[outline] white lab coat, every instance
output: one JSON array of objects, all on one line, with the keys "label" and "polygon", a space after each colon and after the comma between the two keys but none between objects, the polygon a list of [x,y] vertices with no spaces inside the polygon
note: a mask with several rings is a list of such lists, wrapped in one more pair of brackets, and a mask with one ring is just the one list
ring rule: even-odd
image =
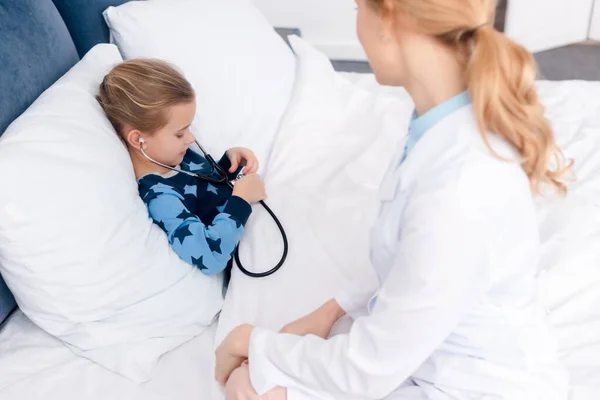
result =
[{"label": "white lab coat", "polygon": [[[372,232],[371,258],[381,282],[377,292],[359,287],[339,295],[336,299],[348,313],[357,317],[349,333],[324,340],[314,336],[283,335],[257,328],[251,338],[249,359],[251,382],[260,395],[277,386],[289,387],[289,400],[299,393],[315,399],[434,399],[563,400],[567,398],[567,373],[558,361],[555,341],[537,299],[536,278],[539,244],[534,206],[527,178],[517,163],[508,163],[495,158],[486,147],[475,125],[472,107],[468,104],[439,122],[422,137],[405,161],[399,166],[401,148],[385,177],[380,190],[381,210]],[[511,148],[496,136],[488,135],[491,144],[500,155],[515,158]],[[369,304],[367,313],[360,313],[365,304]]]}]

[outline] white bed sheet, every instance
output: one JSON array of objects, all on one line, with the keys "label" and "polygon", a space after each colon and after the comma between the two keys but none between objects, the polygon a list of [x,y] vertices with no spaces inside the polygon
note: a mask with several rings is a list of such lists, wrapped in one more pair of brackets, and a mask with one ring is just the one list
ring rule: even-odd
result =
[{"label": "white bed sheet", "polygon": [[113,373],[88,360],[76,356],[59,341],[37,327],[18,310],[10,318],[0,333],[0,400],[163,400],[198,400],[223,399],[222,391],[214,379],[214,369],[213,342],[216,329],[216,324],[199,336],[181,346],[162,358],[153,380],[140,386],[121,376]]},{"label": "white bed sheet", "polygon": [[[139,386],[98,366],[90,361],[75,356],[58,341],[32,324],[21,312],[17,311],[0,331],[0,400],[28,399],[95,400],[129,399],[136,400],[197,400],[223,400],[223,392],[213,379],[214,352],[216,326],[163,357],[153,380],[146,384]],[[544,83],[541,87],[551,100],[558,103],[573,99],[579,99],[577,104],[564,115],[560,119],[570,133],[578,133],[583,126],[588,138],[587,145],[580,146],[582,152],[590,150],[589,143],[596,143],[594,159],[585,166],[587,172],[596,174],[600,183],[600,84],[563,83],[562,84]],[[600,400],[600,335],[597,340],[589,339],[584,346],[576,343],[563,349],[563,359],[571,371],[572,385],[571,400]],[[403,89],[383,88],[375,83],[372,74],[342,74],[359,86],[400,96],[407,96]],[[564,136],[571,148],[577,148],[577,136]],[[554,280],[560,280],[562,271],[551,272],[550,277]],[[600,210],[600,195],[590,207]],[[566,340],[570,340],[570,328],[561,331]],[[595,191],[599,186],[593,185],[585,189]],[[561,326],[565,319],[554,321]],[[558,302],[560,298],[561,293],[554,296]],[[583,305],[587,298],[582,298]]]}]

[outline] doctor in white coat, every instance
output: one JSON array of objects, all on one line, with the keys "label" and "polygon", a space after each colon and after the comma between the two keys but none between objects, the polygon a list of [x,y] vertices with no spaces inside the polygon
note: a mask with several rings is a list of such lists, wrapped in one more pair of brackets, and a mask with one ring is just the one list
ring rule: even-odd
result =
[{"label": "doctor in white coat", "polygon": [[[537,297],[536,282],[539,242],[533,196],[547,188],[566,191],[559,179],[568,168],[556,144],[533,85],[536,73],[531,54],[494,29],[495,0],[358,0],[358,35],[380,84],[405,87],[414,101],[415,109],[406,144],[398,150],[380,187],[380,212],[372,230],[371,259],[381,284],[375,289],[358,287],[340,294],[309,315],[285,327],[283,334],[243,324],[232,331],[217,350],[216,378],[226,385],[229,399],[428,399],[561,400],[567,398],[567,374],[558,360],[555,342]],[[355,318],[350,332],[326,339],[334,322],[346,312]]]}]

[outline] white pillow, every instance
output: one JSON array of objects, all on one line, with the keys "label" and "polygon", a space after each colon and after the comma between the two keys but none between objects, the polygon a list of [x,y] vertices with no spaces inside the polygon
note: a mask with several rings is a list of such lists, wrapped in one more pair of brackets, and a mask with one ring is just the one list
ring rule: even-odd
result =
[{"label": "white pillow", "polygon": [[110,29],[112,40],[116,43],[125,59],[148,57],[165,59],[180,68],[196,90],[197,96],[197,114],[193,126],[196,137],[218,158],[228,148],[239,145],[252,148],[264,166],[283,114],[291,97],[295,75],[294,54],[250,0],[151,0],[129,2],[117,7],[110,7],[103,13]]},{"label": "white pillow", "polygon": [[160,356],[203,331],[214,319],[222,304],[222,278],[204,276],[201,272],[180,260],[172,250],[162,230],[151,222],[145,206],[139,197],[135,177],[129,156],[94,97],[104,76],[113,65],[122,61],[117,48],[112,45],[98,45],[63,77],[51,87],[20,117],[10,126],[0,141],[0,188],[6,188],[0,191],[0,270],[23,312],[41,328],[63,340],[77,353],[137,382],[148,380]]},{"label": "white pillow", "polygon": [[[281,130],[274,145],[265,175],[268,197],[267,202],[280,219],[289,237],[289,253],[287,261],[277,273],[265,279],[248,278],[235,268],[220,318],[216,341],[217,345],[231,329],[241,323],[251,323],[275,329],[308,312],[336,294],[352,278],[361,276],[365,285],[374,285],[376,278],[369,261],[369,231],[378,206],[377,193],[379,185],[397,144],[407,130],[411,107],[410,98],[403,101],[384,95],[376,95],[352,84],[334,71],[328,58],[298,37],[290,37],[291,43],[297,56],[298,72],[294,95],[283,121]],[[264,210],[256,209],[240,247],[240,259],[249,270],[259,271],[270,269],[279,259],[282,250],[280,234]]]}]

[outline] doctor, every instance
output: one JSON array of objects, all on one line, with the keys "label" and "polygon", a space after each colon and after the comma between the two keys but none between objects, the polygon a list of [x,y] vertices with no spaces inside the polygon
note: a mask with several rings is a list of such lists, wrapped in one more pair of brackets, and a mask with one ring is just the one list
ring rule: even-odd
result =
[{"label": "doctor", "polygon": [[[371,252],[373,265],[380,277],[380,287],[370,291],[359,287],[341,294],[280,333],[246,325],[235,328],[217,350],[216,378],[223,383],[228,381],[227,394],[230,399],[453,399],[558,400],[567,398],[567,374],[558,361],[556,346],[536,294],[536,273],[539,245],[533,195],[545,188],[566,191],[559,179],[567,169],[539,103],[534,84],[536,72],[531,55],[492,27],[495,0],[358,0],[358,35],[380,84],[405,87],[416,105],[406,144],[398,149],[380,189],[380,213],[372,231]],[[346,313],[356,318],[349,333],[326,338],[334,322]]]}]

